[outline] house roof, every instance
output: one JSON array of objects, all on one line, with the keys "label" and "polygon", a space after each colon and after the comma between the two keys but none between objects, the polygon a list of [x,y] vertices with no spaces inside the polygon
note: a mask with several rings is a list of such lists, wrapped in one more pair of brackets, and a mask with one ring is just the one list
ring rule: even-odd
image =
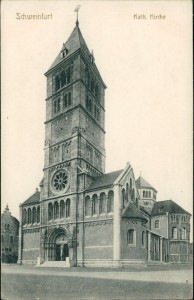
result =
[{"label": "house roof", "polygon": [[165,212],[172,213],[183,214],[192,215],[186,211],[172,200],[164,200],[162,201],[155,202],[153,208],[151,212],[151,216],[164,215],[167,213]]},{"label": "house roof", "polygon": [[128,218],[139,219],[143,220],[147,222],[147,220],[144,216],[138,209],[133,202],[130,202],[128,206],[124,212],[122,216],[122,218]]},{"label": "house roof", "polygon": [[37,189],[34,194],[31,196],[25,201],[24,201],[22,205],[28,205],[38,203],[40,202],[40,193]]},{"label": "house roof", "polygon": [[98,189],[104,187],[111,186],[117,178],[121,173],[124,170],[118,170],[113,172],[101,175],[97,177],[95,177],[94,181],[91,183],[87,190],[87,191],[92,190]]},{"label": "house roof", "polygon": [[150,188],[155,190],[156,191],[154,187],[149,183],[141,176],[138,176],[140,177],[136,180],[136,184],[137,188]]},{"label": "house roof", "polygon": [[[85,55],[85,56],[88,61],[90,61],[92,53],[89,50],[83,37],[78,24],[77,22],[76,25],[74,29],[69,37],[66,42],[65,44],[64,42],[61,50],[48,70],[45,74],[46,74],[52,69],[60,63],[66,60],[74,53],[78,50],[81,49]],[[95,62],[92,65],[93,68],[97,73],[100,78],[105,86],[105,85],[97,68]],[[61,57],[61,52],[66,49],[67,51],[65,57]]]}]

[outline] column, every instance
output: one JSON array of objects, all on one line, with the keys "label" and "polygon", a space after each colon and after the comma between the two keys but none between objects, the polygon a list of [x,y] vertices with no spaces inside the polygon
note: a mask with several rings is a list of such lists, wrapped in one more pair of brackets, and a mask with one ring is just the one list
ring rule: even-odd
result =
[{"label": "column", "polygon": [[119,261],[121,258],[121,208],[120,189],[120,185],[118,184],[117,183],[114,187],[114,222],[113,231],[114,229],[113,238],[113,259],[114,259],[117,266],[119,266],[120,262]]},{"label": "column", "polygon": [[162,260],[163,254],[163,249],[162,251],[163,244],[163,240],[164,239],[160,238],[160,262],[162,262],[163,258]]},{"label": "column", "polygon": [[19,221],[20,221],[19,225],[20,223],[19,228],[19,236],[18,247],[19,245],[18,250],[18,259],[17,263],[20,264],[22,264],[22,237],[23,239],[22,234],[22,222],[23,224],[22,215],[22,206],[20,203],[19,208]]},{"label": "column", "polygon": [[151,234],[148,230],[148,262],[152,261],[151,260],[150,256],[151,242]]}]

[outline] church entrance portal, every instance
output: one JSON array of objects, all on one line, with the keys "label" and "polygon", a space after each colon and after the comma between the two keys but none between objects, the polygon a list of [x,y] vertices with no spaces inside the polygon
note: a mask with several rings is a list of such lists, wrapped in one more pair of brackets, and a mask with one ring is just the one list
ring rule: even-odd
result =
[{"label": "church entrance portal", "polygon": [[68,245],[63,243],[59,243],[61,244],[56,244],[56,261],[66,261],[66,258],[69,257],[69,252]]},{"label": "church entrance portal", "polygon": [[61,229],[57,230],[55,229],[53,233],[51,235],[47,244],[45,248],[45,250],[47,250],[45,254],[46,254],[47,260],[52,261],[66,261],[66,260],[69,256],[69,250],[68,239],[66,234],[63,229],[62,231]]}]

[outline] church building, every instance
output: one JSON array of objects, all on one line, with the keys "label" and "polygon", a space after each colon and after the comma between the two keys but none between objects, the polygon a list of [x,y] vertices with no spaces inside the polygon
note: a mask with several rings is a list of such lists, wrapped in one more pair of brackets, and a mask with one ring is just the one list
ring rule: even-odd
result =
[{"label": "church building", "polygon": [[123,267],[133,264],[145,264],[152,261],[163,262],[171,261],[182,262],[188,262],[190,220],[190,214],[171,200],[156,202],[157,190],[140,176],[136,181],[132,166],[128,162],[123,169],[109,173],[105,173],[105,92],[106,86],[96,65],[94,55],[88,48],[80,30],[78,20],[75,28],[50,67],[45,74],[47,81],[45,134],[44,161],[44,175],[40,185],[40,192],[38,188],[20,207],[19,251],[18,264],[28,264],[72,266],[100,266]]}]

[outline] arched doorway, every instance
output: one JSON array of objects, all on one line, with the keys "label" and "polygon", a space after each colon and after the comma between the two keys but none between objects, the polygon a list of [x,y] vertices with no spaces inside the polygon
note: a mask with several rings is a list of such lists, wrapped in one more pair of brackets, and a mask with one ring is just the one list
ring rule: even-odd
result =
[{"label": "arched doorway", "polygon": [[46,260],[53,261],[66,261],[67,257],[69,257],[69,253],[68,236],[66,230],[63,228],[56,228],[49,234],[48,238],[46,253]]},{"label": "arched doorway", "polygon": [[69,246],[68,248],[67,237],[63,234],[61,234],[57,236],[55,242],[55,260],[58,261],[66,261],[66,258],[69,257]]}]

